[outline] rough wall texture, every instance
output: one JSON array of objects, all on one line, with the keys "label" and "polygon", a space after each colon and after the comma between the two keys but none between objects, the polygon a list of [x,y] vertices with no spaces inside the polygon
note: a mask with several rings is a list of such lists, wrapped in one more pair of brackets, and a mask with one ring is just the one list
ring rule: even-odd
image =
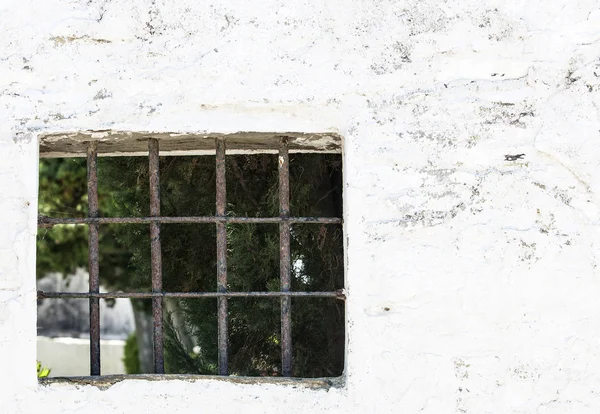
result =
[{"label": "rough wall texture", "polygon": [[[600,3],[589,0],[407,0],[403,1],[277,0],[199,2],[191,0],[3,0],[0,4],[0,328],[1,403],[3,412],[137,412],[142,400],[147,412],[282,412],[509,413],[596,413],[600,411],[600,258]],[[37,148],[39,134],[92,129],[199,132],[270,131],[339,132],[344,138],[348,308],[347,386],[325,392],[279,385],[242,385],[214,381],[122,382],[107,390],[61,385],[38,387],[32,367],[35,359],[35,261]],[[523,160],[504,161],[505,154],[526,154]]]}]

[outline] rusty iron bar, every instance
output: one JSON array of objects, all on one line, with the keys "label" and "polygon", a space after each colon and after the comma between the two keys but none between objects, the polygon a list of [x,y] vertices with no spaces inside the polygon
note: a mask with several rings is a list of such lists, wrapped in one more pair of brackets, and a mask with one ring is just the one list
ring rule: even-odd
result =
[{"label": "rusty iron bar", "polygon": [[312,297],[331,298],[339,300],[346,300],[344,290],[313,292],[295,292],[291,291],[285,292],[278,291],[268,292],[104,292],[100,293],[80,292],[46,292],[39,290],[37,293],[37,299],[76,298],[84,299],[87,298],[100,298],[104,299],[115,298],[125,298],[146,299],[155,297],[176,298],[217,298],[221,297],[234,298],[260,297],[277,298],[285,296],[296,297]]},{"label": "rusty iron bar", "polygon": [[[149,139],[148,143],[149,153],[150,208],[150,215],[154,217],[160,217],[160,188],[159,165],[159,144],[157,139]],[[164,374],[164,369],[163,328],[162,322],[163,312],[163,296],[152,296],[153,329],[154,363],[154,370],[156,374]],[[162,262],[160,232],[160,223],[155,221],[150,223],[151,253],[151,268],[152,292],[157,293],[162,292]]]},{"label": "rusty iron bar", "polygon": [[[289,295],[281,296],[281,336],[282,358],[282,376],[287,377],[292,376],[292,337],[291,314],[291,298]],[[280,143],[278,163],[279,179],[279,187],[280,219],[288,219],[290,215],[289,188],[289,156],[288,139],[282,136]],[[281,292],[288,293],[291,288],[291,267],[290,246],[291,240],[290,223],[286,221],[281,221],[279,225],[280,241],[280,284]]]},{"label": "rusty iron bar", "polygon": [[187,217],[109,217],[87,218],[56,218],[41,216],[38,219],[38,226],[44,228],[57,225],[102,224],[138,224],[161,223],[166,224],[225,223],[233,223],[275,224],[284,222],[291,223],[314,224],[341,224],[343,219],[334,217],[227,217],[209,216]]},{"label": "rusty iron bar", "polygon": [[[228,375],[228,304],[227,297],[223,296],[218,296],[218,371],[219,375]],[[225,141],[221,138],[216,138],[216,217],[226,217],[226,166],[225,162],[226,148]],[[227,235],[225,222],[216,222],[217,240],[217,292],[222,293],[227,292]]]},{"label": "rusty iron bar", "polygon": [[[101,375],[100,351],[100,312],[99,299],[95,297],[89,297],[90,339],[90,376],[97,376]],[[97,163],[98,155],[97,142],[89,142],[87,146],[87,181],[88,203],[88,216],[91,218],[97,218],[99,214],[98,199],[98,186]],[[88,247],[89,289],[89,293],[99,293],[100,282],[99,279],[99,227],[96,223],[89,226]]]}]

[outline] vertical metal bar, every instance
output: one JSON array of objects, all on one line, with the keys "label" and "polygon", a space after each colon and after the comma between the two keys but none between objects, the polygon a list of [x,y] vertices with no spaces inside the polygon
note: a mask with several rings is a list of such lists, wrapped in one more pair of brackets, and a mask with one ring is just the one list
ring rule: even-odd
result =
[{"label": "vertical metal bar", "polygon": [[[228,301],[226,297],[218,297],[218,371],[219,375],[228,375]],[[226,170],[225,161],[226,145],[224,139],[218,138],[216,140],[216,215],[219,217],[225,217],[226,213]],[[217,237],[217,288],[218,292],[227,292],[227,236],[225,223],[216,223]]]},{"label": "vertical metal bar", "polygon": [[[150,216],[156,217],[160,216],[160,190],[159,167],[159,144],[157,139],[149,139],[148,143],[149,151],[150,203]],[[160,374],[164,374],[163,330],[162,318],[163,316],[163,301],[162,297],[153,297],[152,302],[153,324],[154,369],[155,373]],[[162,292],[162,262],[160,232],[160,223],[152,222],[150,226],[151,250],[151,259],[152,293],[158,293]]]},{"label": "vertical metal bar", "polygon": [[[90,320],[90,375],[95,376],[100,374],[100,315],[99,298],[89,298]],[[97,142],[89,142],[87,149],[87,180],[88,202],[88,217],[95,218],[99,216],[98,197],[97,158]],[[89,293],[99,293],[99,231],[98,224],[89,224],[88,255],[89,279]]]},{"label": "vertical metal bar", "polygon": [[[291,296],[281,296],[281,335],[282,357],[282,376],[287,377],[292,376],[292,338],[291,315]],[[290,214],[289,197],[289,162],[288,139],[283,137],[280,142],[278,165],[279,175],[279,186],[280,218],[289,218]],[[280,283],[282,292],[289,292],[291,287],[291,278],[290,267],[291,263],[290,254],[290,224],[287,222],[281,222],[279,226],[280,236]]]}]

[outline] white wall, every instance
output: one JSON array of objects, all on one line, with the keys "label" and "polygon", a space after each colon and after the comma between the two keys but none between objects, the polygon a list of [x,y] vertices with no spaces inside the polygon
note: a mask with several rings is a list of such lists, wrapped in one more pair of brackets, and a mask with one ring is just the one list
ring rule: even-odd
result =
[{"label": "white wall", "polygon": [[[136,412],[143,405],[145,412],[243,412],[546,413],[597,413],[600,409],[600,288],[599,251],[600,133],[600,12],[597,0],[504,0],[306,1],[78,0],[3,0],[0,4],[0,362],[0,398],[4,412]],[[348,341],[346,387],[317,391],[301,387],[237,384],[216,381],[122,382],[108,389],[60,384],[39,388],[35,376],[35,263],[37,144],[38,134],[89,129],[145,131],[339,131],[345,138],[345,229],[347,237]],[[526,153],[524,161],[504,162],[504,154]]]},{"label": "white wall", "polygon": [[[37,360],[42,361],[42,366],[51,369],[49,377],[80,376],[88,376],[90,371],[90,354],[89,339],[77,338],[53,338],[37,336]],[[119,340],[101,340],[101,372],[106,375],[122,374],[126,373],[123,361],[125,341]]]},{"label": "white wall", "polygon": [[[37,321],[37,332],[39,336],[58,337],[89,337],[89,301],[85,299],[45,299],[38,302],[36,315]],[[117,298],[111,305],[105,300],[100,300],[100,335],[102,339],[116,340],[125,340],[135,329],[133,308],[130,300],[125,298]],[[64,276],[60,273],[50,273],[36,280],[36,289],[48,292],[84,292],[89,290],[89,275],[86,270],[79,268],[73,274]],[[107,292],[104,287],[100,285],[100,292]],[[38,361],[40,359],[38,346]]]}]

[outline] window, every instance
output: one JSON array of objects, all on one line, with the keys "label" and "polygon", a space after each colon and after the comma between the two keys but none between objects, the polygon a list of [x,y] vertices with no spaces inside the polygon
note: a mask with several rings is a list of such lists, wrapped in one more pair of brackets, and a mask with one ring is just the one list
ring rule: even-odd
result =
[{"label": "window", "polygon": [[[124,140],[101,141],[79,136],[75,139],[43,139],[39,150],[42,156],[86,155],[87,182],[87,216],[69,217],[46,214],[40,201],[38,254],[49,238],[47,232],[60,227],[72,229],[87,225],[89,288],[87,292],[38,291],[38,300],[88,300],[89,306],[90,376],[101,375],[101,341],[100,302],[123,298],[131,298],[152,314],[152,356],[154,373],[215,373],[219,375],[294,376],[316,377],[340,375],[343,368],[344,336],[343,248],[341,202],[341,156],[337,154],[302,154],[295,151],[314,151],[339,152],[339,142],[297,134],[288,136],[264,135],[252,139],[229,136],[202,139],[183,137],[176,139],[134,137]],[[127,264],[112,272],[121,283],[108,284],[119,289],[106,292],[100,291],[103,260],[101,240],[103,228],[112,229],[112,236],[129,249]],[[107,213],[100,208],[102,179],[102,161],[113,174],[103,184],[112,188],[107,202],[120,206]],[[165,152],[212,153],[212,168],[207,162],[208,156],[161,157],[164,148]],[[146,289],[122,282],[133,278],[129,272],[148,275]],[[228,155],[230,150],[234,154],[247,151],[277,152],[277,155]],[[324,202],[334,206],[319,216],[297,214],[325,210],[319,206]],[[186,185],[170,184],[168,177],[186,176]],[[131,157],[98,158],[99,155],[138,155],[147,152],[147,158]],[[207,339],[184,345],[182,335]],[[214,187],[213,212],[206,211],[209,194]],[[280,325],[274,329],[272,314],[277,306]],[[134,179],[120,181],[119,174],[134,173]],[[53,248],[68,256],[71,245]],[[317,341],[305,340],[316,335],[321,338]],[[61,187],[58,177],[54,187]],[[313,170],[314,165],[327,166]],[[267,254],[277,250],[276,257]],[[134,231],[123,229],[133,225]],[[186,372],[186,364],[194,368]],[[205,281],[212,273],[212,282]]]}]

